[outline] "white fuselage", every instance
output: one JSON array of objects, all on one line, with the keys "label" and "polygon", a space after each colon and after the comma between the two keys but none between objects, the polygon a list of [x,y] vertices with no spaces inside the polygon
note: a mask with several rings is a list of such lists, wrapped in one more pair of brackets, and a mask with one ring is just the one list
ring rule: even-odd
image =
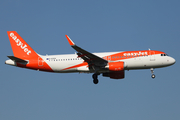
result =
[{"label": "white fuselage", "polygon": [[[87,65],[86,64],[82,65],[78,65],[81,64],[85,61],[81,58],[78,58],[78,55],[74,54],[67,54],[65,55],[51,55],[41,56],[44,61],[52,68],[54,72],[58,72],[62,73],[67,72],[92,72],[94,71],[90,71]],[[123,61],[124,63],[124,70],[141,69],[157,68],[169,66],[175,63],[175,59],[169,56],[161,56],[161,54],[156,54],[154,55],[136,56],[130,57],[126,56],[125,59],[120,59],[115,61]],[[106,52],[102,53],[92,53],[102,58],[106,57],[105,56],[109,56],[113,54],[119,53],[121,52]],[[106,59],[110,62],[114,62],[111,60],[112,58],[113,57],[109,58],[109,57]],[[43,66],[43,62],[42,63],[38,63]],[[70,69],[67,69],[68,68]]]}]

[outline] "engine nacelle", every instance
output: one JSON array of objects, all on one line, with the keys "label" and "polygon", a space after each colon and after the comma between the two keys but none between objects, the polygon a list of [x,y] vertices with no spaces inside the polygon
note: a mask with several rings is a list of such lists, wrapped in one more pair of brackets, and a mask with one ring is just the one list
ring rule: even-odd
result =
[{"label": "engine nacelle", "polygon": [[120,71],[112,71],[105,73],[103,73],[103,76],[106,77],[110,77],[112,79],[123,79],[125,77],[124,70]]},{"label": "engine nacelle", "polygon": [[112,62],[108,63],[109,67],[108,65],[109,71],[110,72],[104,73],[103,74],[104,77],[109,77],[113,79],[123,79],[125,75],[124,74],[124,62]]},{"label": "engine nacelle", "polygon": [[120,71],[124,70],[124,62],[110,62],[108,63],[109,67],[109,71]]}]

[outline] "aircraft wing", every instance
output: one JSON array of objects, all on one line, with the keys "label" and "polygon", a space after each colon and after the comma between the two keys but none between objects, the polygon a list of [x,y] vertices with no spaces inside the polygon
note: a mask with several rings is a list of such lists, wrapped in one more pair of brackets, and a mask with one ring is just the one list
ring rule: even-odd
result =
[{"label": "aircraft wing", "polygon": [[72,48],[74,48],[78,53],[77,52],[78,57],[81,57],[86,63],[87,61],[89,65],[93,65],[97,66],[102,67],[107,65],[108,61],[104,59],[89,52],[81,48],[76,45],[75,44],[69,37],[69,36],[66,35],[66,37],[68,41]]}]

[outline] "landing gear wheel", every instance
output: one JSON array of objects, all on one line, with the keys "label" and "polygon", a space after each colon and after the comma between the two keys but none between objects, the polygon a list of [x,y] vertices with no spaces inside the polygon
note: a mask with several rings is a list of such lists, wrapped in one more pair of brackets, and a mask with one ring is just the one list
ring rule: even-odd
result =
[{"label": "landing gear wheel", "polygon": [[153,75],[154,71],[152,67],[151,69],[151,73],[152,75],[151,76],[154,80],[155,76],[154,73]]},{"label": "landing gear wheel", "polygon": [[98,82],[98,74],[93,74],[92,79],[93,77],[93,82],[94,84],[98,84],[99,80]]},{"label": "landing gear wheel", "polygon": [[92,76],[94,80],[97,79],[98,75],[97,74],[93,74],[93,76]]},{"label": "landing gear wheel", "polygon": [[155,75],[153,73],[151,77],[154,79],[155,77]]},{"label": "landing gear wheel", "polygon": [[94,84],[98,84],[99,80],[98,82],[98,79],[94,79],[93,82]]}]

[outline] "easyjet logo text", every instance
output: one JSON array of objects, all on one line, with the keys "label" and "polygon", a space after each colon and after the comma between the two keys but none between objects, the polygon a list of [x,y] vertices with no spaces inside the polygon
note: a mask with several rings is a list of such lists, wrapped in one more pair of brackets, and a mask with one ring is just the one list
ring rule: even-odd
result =
[{"label": "easyjet logo text", "polygon": [[144,55],[148,55],[148,53],[146,52],[134,52],[132,53],[125,53],[122,55],[126,56],[130,56],[133,55],[131,56]]},{"label": "easyjet logo text", "polygon": [[25,53],[27,53],[28,56],[31,52],[32,51],[28,50],[27,45],[22,43],[17,37],[17,36],[13,34],[15,33],[10,33],[10,37],[12,37],[12,39],[17,43],[17,47],[18,46],[22,49],[23,49]]}]

